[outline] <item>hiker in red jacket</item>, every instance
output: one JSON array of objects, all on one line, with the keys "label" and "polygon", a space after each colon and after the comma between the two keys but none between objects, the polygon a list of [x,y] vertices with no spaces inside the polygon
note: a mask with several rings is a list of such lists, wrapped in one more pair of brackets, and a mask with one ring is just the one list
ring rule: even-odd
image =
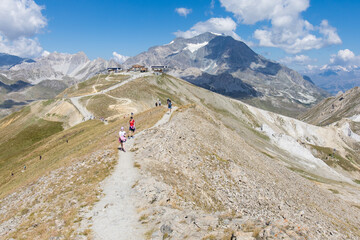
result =
[{"label": "hiker in red jacket", "polygon": [[135,126],[135,121],[133,117],[132,116],[130,117],[129,126],[130,124],[129,129],[130,133],[129,134],[129,138],[134,138],[134,134],[136,129]]}]

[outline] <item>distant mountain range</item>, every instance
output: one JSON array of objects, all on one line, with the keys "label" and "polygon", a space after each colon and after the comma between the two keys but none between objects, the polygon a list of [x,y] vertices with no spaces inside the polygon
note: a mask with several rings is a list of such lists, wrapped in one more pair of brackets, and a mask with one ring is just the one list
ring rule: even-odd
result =
[{"label": "distant mountain range", "polygon": [[242,100],[256,106],[284,114],[293,116],[306,109],[312,106],[329,94],[316,86],[307,78],[305,78],[297,72],[277,63],[267,59],[251,50],[244,42],[238,41],[231,37],[209,33],[205,33],[189,39],[177,38],[168,44],[149,48],[149,50],[127,60],[124,64],[125,68],[135,64],[142,64],[147,66],[156,65],[165,65],[169,66],[173,75],[180,77],[194,84],[218,93]]},{"label": "distant mountain range", "polygon": [[[57,52],[32,60],[23,59],[18,57],[9,55],[0,62],[4,66],[9,66],[7,64],[12,63],[13,66],[4,70],[0,71],[0,116],[8,114],[12,108],[27,104],[29,102],[34,100],[52,98],[68,87],[85,80],[104,70],[108,67],[120,66],[113,60],[108,61],[100,58],[93,60],[89,60],[85,53],[81,52],[76,54],[56,53]],[[1,56],[5,56],[3,53]]]},{"label": "distant mountain range", "polygon": [[27,63],[35,62],[34,60],[26,58],[22,58],[17,56],[4,53],[0,53],[0,70],[5,70],[11,68],[11,67],[24,62],[29,62]]},{"label": "distant mountain range", "polygon": [[313,70],[303,73],[310,77],[315,84],[325,90],[334,95],[336,95],[339,91],[344,92],[357,86],[360,86],[360,67],[350,67],[344,68],[346,67],[332,66],[328,66],[320,69]]}]

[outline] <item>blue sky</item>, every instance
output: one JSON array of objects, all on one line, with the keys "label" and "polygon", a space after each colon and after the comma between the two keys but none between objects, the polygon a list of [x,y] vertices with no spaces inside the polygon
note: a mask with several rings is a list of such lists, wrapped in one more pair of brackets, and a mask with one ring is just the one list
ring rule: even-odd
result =
[{"label": "blue sky", "polygon": [[[360,32],[356,27],[360,22],[358,11],[360,10],[360,1],[350,0],[237,0],[181,0],[155,0],[151,1],[141,0],[39,0],[0,0],[0,51],[30,57],[39,56],[43,51],[75,53],[83,50],[92,59],[99,57],[109,59],[113,57],[113,52],[126,56],[133,56],[155,45],[166,44],[177,36],[189,37],[200,33],[205,30],[220,32],[233,36],[246,42],[257,52],[270,59],[275,60],[299,70],[314,66],[318,67],[328,64],[351,64],[359,62],[360,47],[358,43]],[[6,15],[11,11],[18,13],[15,17]],[[185,8],[177,12],[176,8]]]}]

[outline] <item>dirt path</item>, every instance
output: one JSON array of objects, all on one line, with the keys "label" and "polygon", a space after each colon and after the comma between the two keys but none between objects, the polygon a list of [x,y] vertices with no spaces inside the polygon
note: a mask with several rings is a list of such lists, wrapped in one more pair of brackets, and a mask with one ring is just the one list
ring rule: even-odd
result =
[{"label": "dirt path", "polygon": [[83,106],[79,101],[80,98],[85,97],[83,96],[79,97],[74,97],[70,98],[70,99],[72,103],[78,110],[85,120],[87,120],[91,118],[92,114],[92,113],[87,110],[86,107]]},{"label": "dirt path", "polygon": [[[107,178],[103,183],[103,192],[105,195],[94,207],[90,216],[93,218],[92,228],[94,235],[94,239],[119,240],[140,239],[144,239],[145,228],[139,221],[140,217],[136,211],[136,203],[139,202],[135,191],[132,187],[140,177],[140,176],[137,170],[134,166],[133,153],[129,151],[133,145],[134,139],[130,139],[124,146],[127,152],[119,151],[119,160],[112,175]],[[166,113],[161,120],[156,123],[154,127],[164,124],[169,121],[171,114]],[[134,137],[138,138],[141,137],[142,133],[141,132]],[[172,114],[176,109],[174,107]]]},{"label": "dirt path", "polygon": [[[124,153],[119,151],[119,160],[112,175],[105,180],[103,192],[106,196],[100,200],[93,210],[93,225],[94,239],[142,239],[145,232],[144,228],[138,221],[139,217],[137,216],[136,209],[134,202],[136,202],[136,197],[132,187],[138,177],[139,179],[138,173],[133,166],[132,152],[128,151]],[[134,140],[130,140],[126,144],[127,151],[131,149]]]},{"label": "dirt path", "polygon": [[[77,97],[74,97],[70,98],[70,99],[73,104],[79,111],[85,119],[86,120],[90,119],[93,114],[86,109],[79,101],[80,99],[84,97],[93,96],[101,94],[104,94],[121,86],[136,79],[142,77],[149,76],[152,74],[150,73],[144,73],[134,74],[130,73],[131,77],[128,79],[112,86],[102,91],[89,94]],[[106,80],[110,75],[105,78]],[[95,87],[94,90],[96,91]]]}]

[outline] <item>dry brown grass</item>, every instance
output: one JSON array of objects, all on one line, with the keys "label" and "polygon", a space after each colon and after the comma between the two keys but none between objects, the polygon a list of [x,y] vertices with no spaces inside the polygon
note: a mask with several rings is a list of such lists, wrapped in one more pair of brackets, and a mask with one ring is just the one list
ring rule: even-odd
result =
[{"label": "dry brown grass", "polygon": [[[10,167],[7,169],[9,176],[12,171],[16,172],[15,176],[9,179],[4,185],[0,186],[1,198],[3,198],[9,194],[33,184],[42,176],[47,176],[52,170],[70,168],[78,162],[87,162],[86,167],[78,169],[69,180],[66,170],[55,180],[49,186],[53,191],[45,197],[47,202],[42,207],[34,209],[34,202],[28,203],[21,210],[24,219],[17,229],[8,236],[17,239],[32,239],[36,238],[47,239],[54,236],[62,236],[69,240],[73,236],[76,226],[80,220],[78,216],[78,212],[80,208],[93,205],[98,200],[98,196],[102,193],[99,190],[99,183],[109,175],[117,162],[113,160],[103,162],[101,155],[97,156],[92,156],[93,152],[110,151],[109,158],[117,159],[117,133],[120,127],[128,125],[128,119],[123,118],[105,125],[99,121],[94,120],[85,122],[74,127],[53,135],[47,138],[22,159],[26,164],[27,170],[22,173]],[[163,115],[166,109],[162,108],[154,108],[134,116],[137,123],[137,130],[140,131],[153,126]],[[0,216],[1,221],[12,218],[17,215],[19,210],[13,209],[8,211],[5,215]],[[56,225],[55,220],[64,222],[64,226],[60,230],[56,231],[49,230]],[[71,207],[68,206],[70,198],[78,203]],[[39,152],[43,156],[42,161],[39,160]],[[89,162],[89,158],[94,160]],[[37,223],[34,228],[33,223]]]},{"label": "dry brown grass", "polygon": [[129,78],[129,76],[121,75],[111,75],[109,81],[105,80],[105,78],[109,75],[97,75],[83,82],[79,83],[78,84],[68,88],[58,95],[57,97],[61,98],[65,97],[63,96],[70,97],[81,96],[93,93],[95,92],[93,86],[95,86],[95,90],[98,92],[102,90],[106,89],[127,79]]},{"label": "dry brown grass", "polygon": [[115,105],[119,102],[117,100],[102,94],[98,95],[89,97],[85,97],[80,100],[83,105],[87,107],[87,109],[95,115],[95,117],[100,118],[102,117],[107,118],[118,114],[118,111],[109,108],[110,105]]},{"label": "dry brown grass", "polygon": [[141,165],[139,163],[135,162],[134,163],[134,167],[140,169],[141,167]]}]

